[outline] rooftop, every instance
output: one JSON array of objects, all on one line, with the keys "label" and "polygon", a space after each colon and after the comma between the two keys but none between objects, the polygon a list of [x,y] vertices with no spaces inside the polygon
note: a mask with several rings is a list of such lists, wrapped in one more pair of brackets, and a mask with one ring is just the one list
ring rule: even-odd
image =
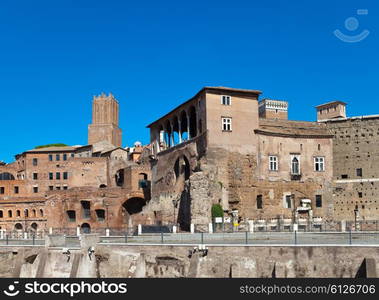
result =
[{"label": "rooftop", "polygon": [[327,107],[332,105],[337,104],[347,105],[347,103],[337,100],[333,100],[335,101],[326,102],[328,103],[321,104],[315,107],[318,108]]},{"label": "rooftop", "polygon": [[178,106],[160,118],[146,126],[149,128],[156,123],[164,119],[172,113],[180,108],[186,104],[197,98],[201,93],[209,91],[210,92],[227,92],[236,93],[249,94],[257,96],[259,96],[262,92],[258,90],[242,89],[233,88],[218,86],[220,87],[215,87],[205,86],[207,87],[203,87],[200,91],[196,93],[196,95],[192,97],[188,100]]},{"label": "rooftop", "polygon": [[259,129],[255,130],[256,133],[261,134],[282,136],[293,137],[333,137],[333,136],[326,127],[325,124],[321,124],[316,122],[296,121],[283,120],[277,119],[259,119]]}]

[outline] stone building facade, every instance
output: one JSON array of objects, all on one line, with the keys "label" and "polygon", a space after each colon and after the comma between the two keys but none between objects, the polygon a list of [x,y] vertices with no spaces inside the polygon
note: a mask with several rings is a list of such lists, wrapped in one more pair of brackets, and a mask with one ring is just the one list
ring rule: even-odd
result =
[{"label": "stone building facade", "polygon": [[[326,125],[334,136],[333,144],[333,152],[334,162],[333,166],[334,180],[333,200],[334,204],[334,219],[339,220],[361,221],[378,220],[379,214],[379,132],[379,115],[372,115],[356,117],[346,117],[346,112],[345,103],[338,101],[334,101],[317,107],[318,113],[319,121]],[[324,113],[320,114],[320,107],[323,107],[324,110],[329,109],[330,114]],[[341,113],[335,116],[335,111],[340,111]]]},{"label": "stone building facade", "polygon": [[[188,230],[190,223],[206,224],[212,221],[210,213],[213,204],[221,204],[226,214],[240,220],[281,219],[291,222],[303,221],[309,222],[332,219],[333,209],[331,184],[333,174],[332,137],[325,124],[314,122],[296,122],[287,120],[287,102],[275,100],[259,103],[260,91],[235,89],[220,87],[205,87],[192,98],[148,126],[151,132],[152,161],[152,198],[149,209],[164,222],[178,222],[183,229]],[[278,112],[273,111],[273,103],[277,106]]]}]

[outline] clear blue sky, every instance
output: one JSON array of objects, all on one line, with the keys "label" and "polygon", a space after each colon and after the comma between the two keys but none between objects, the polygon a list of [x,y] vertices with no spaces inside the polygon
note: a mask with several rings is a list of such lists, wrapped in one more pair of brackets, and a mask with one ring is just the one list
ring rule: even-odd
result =
[{"label": "clear blue sky", "polygon": [[[258,89],[265,93],[261,96],[288,100],[290,104],[290,119],[315,120],[314,105],[335,99],[348,102],[348,115],[379,114],[378,87],[379,61],[378,57],[379,7],[377,0],[328,0],[306,1],[302,0],[242,1],[121,1],[112,0],[102,1],[91,0],[39,1],[2,0],[0,4],[0,49],[1,125],[0,160],[13,161],[13,155],[45,143],[87,144],[87,126],[90,122],[92,95],[112,92],[120,102],[120,115],[124,146],[131,145],[137,140],[149,143],[149,133],[145,126],[193,95],[205,85]],[[367,38],[357,43],[344,43],[332,34],[337,29],[346,34],[355,35],[366,29],[371,32]],[[345,19],[356,16],[360,23],[358,28],[350,31],[345,28]],[[368,9],[368,15],[357,15],[357,9]]]}]

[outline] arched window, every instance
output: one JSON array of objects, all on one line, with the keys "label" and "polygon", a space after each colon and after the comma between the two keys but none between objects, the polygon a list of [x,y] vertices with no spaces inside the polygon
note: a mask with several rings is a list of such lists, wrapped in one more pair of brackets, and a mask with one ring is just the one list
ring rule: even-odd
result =
[{"label": "arched window", "polygon": [[40,209],[40,217],[43,217],[44,215],[44,213],[42,209]]},{"label": "arched window", "polygon": [[19,217],[21,216],[21,211],[19,210],[16,211],[16,216]]},{"label": "arched window", "polygon": [[4,173],[0,173],[0,180],[15,180],[15,178],[11,173],[5,172]]},{"label": "arched window", "polygon": [[300,173],[300,165],[299,158],[296,156],[295,155],[292,159],[291,164],[291,173],[294,175],[299,175]]},{"label": "arched window", "polygon": [[12,210],[8,210],[8,217],[11,218],[12,218],[13,215]]}]

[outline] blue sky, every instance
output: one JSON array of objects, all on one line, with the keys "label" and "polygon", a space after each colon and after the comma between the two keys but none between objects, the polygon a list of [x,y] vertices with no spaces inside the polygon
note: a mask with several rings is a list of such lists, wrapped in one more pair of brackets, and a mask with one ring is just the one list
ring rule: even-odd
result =
[{"label": "blue sky", "polygon": [[[45,143],[87,144],[87,126],[90,122],[92,96],[104,92],[112,92],[120,102],[120,126],[123,130],[123,144],[131,146],[136,140],[149,143],[149,133],[145,126],[193,95],[204,86],[210,85],[263,90],[263,96],[290,101],[290,118],[297,120],[315,120],[314,105],[335,99],[348,102],[348,115],[379,114],[377,90],[379,63],[378,58],[379,6],[376,0],[304,1],[297,0],[245,1],[120,1],[113,0],[101,1],[58,1],[32,1],[2,0],[0,6],[0,73],[1,101],[0,111],[1,125],[0,159],[11,163],[13,155]],[[345,43],[332,34],[336,28],[349,35],[356,35],[365,30],[371,32],[367,38],[357,43]],[[349,31],[345,26],[345,19],[355,17],[359,22],[359,28]],[[368,15],[357,15],[357,9],[368,9]]]}]

